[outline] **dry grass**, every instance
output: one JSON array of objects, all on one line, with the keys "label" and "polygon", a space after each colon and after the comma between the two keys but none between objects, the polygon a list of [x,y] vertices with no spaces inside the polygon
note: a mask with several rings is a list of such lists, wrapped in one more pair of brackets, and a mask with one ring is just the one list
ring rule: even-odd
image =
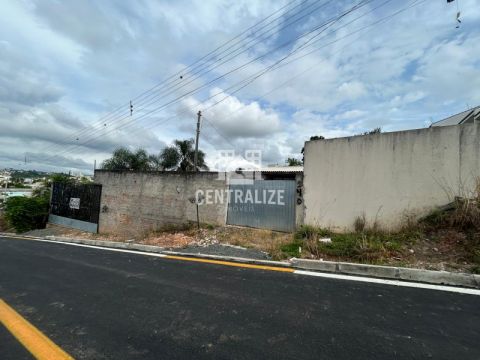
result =
[{"label": "dry grass", "polygon": [[156,231],[149,232],[142,237],[138,241],[144,244],[154,245],[166,247],[181,248],[190,245],[226,244],[255,249],[269,253],[275,259],[285,258],[280,246],[290,243],[292,238],[292,234],[277,232],[268,230],[230,226],[215,226],[208,224],[202,224],[200,230],[194,225],[187,224],[182,226],[168,226]]},{"label": "dry grass", "polygon": [[440,247],[445,249],[445,253],[455,257],[456,264],[471,264],[470,270],[476,273],[480,273],[480,179],[477,179],[475,191],[471,197],[467,198],[461,198],[457,197],[448,209],[435,211],[423,220],[422,224],[425,233],[429,238],[433,239],[438,243]]},{"label": "dry grass", "polygon": [[155,232],[157,233],[151,233],[151,235],[140,241],[142,244],[158,246],[171,248],[179,248],[184,247],[196,241],[196,238],[182,233],[161,233]]},{"label": "dry grass", "polygon": [[246,228],[231,226],[227,226],[223,227],[219,227],[209,232],[217,239],[219,243],[227,244],[257,249],[268,253],[275,259],[282,258],[281,246],[290,242],[292,238],[291,234],[261,229]]}]

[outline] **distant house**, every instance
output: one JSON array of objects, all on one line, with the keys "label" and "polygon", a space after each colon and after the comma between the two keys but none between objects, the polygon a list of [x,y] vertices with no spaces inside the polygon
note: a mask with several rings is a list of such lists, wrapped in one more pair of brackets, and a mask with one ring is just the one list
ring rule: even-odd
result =
[{"label": "distant house", "polygon": [[261,169],[262,177],[263,180],[292,180],[299,179],[303,177],[303,166],[272,166],[266,167]]},{"label": "distant house", "polygon": [[475,107],[463,112],[453,115],[444,119],[433,123],[430,127],[448,126],[475,122],[480,121],[480,106]]}]

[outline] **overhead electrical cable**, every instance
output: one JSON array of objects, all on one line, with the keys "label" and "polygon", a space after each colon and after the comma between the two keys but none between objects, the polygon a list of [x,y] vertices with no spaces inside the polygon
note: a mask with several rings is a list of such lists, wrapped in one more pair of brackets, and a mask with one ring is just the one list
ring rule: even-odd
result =
[{"label": "overhead electrical cable", "polygon": [[[244,68],[250,64],[269,55],[272,52],[267,52],[245,63],[230,70],[226,73],[222,74],[202,85],[179,96],[153,109],[148,111],[137,118],[137,120],[151,114],[159,111],[179,101],[189,95],[193,94],[213,83],[239,70]],[[303,33],[300,35],[281,44],[274,49],[273,52],[285,47],[290,44],[309,35],[314,33],[320,29],[343,17],[373,1],[374,0],[363,0],[356,5],[339,15],[328,20],[320,25],[316,26],[312,29]],[[298,48],[281,59],[282,61],[289,56],[303,48],[308,43],[304,43]],[[101,134],[78,145],[81,146],[92,140],[102,136],[105,134]],[[125,127],[123,125],[119,127]],[[310,39],[306,41],[312,40]]]},{"label": "overhead electrical cable", "polygon": [[[246,86],[260,76],[264,75],[263,69],[261,73],[256,75],[253,79],[249,79],[246,83],[244,79],[241,83],[245,83],[244,85]],[[403,11],[418,4],[415,4],[419,1],[415,1],[415,2],[403,9],[395,13],[388,16],[387,18],[392,17],[399,13]],[[363,27],[363,28],[356,30],[356,31],[349,34],[350,35],[366,28],[367,27]],[[168,118],[163,121],[159,122],[161,123],[176,117],[175,115],[174,117]],[[204,101],[204,102],[217,95],[219,95],[217,94],[213,96],[212,96]],[[384,18],[374,23],[376,24],[385,19]],[[209,107],[210,108],[218,104],[220,102],[218,102]],[[237,91],[241,90],[244,86],[242,85],[243,86],[235,91]],[[158,123],[153,125],[155,125],[155,126],[160,124]],[[421,3],[425,1],[427,1],[426,0],[419,2]],[[345,38],[347,36],[345,36],[341,38]],[[330,45],[332,43],[330,43],[326,45]],[[340,40],[342,39],[337,39],[337,41]],[[373,24],[369,25],[372,26]],[[230,96],[232,95],[231,93]]]},{"label": "overhead electrical cable", "polygon": [[[179,81],[179,74],[183,81],[184,76],[180,75],[187,73],[192,68],[197,68],[199,63],[203,61],[208,61],[223,54],[223,51],[230,49],[232,45],[218,54],[214,54],[232,42],[237,40],[234,45],[238,44],[248,38],[249,34],[254,28],[257,33],[259,29],[255,28],[272,17],[288,7],[298,1],[294,0],[288,3],[268,16],[245,30],[233,38],[227,41],[178,72],[172,75],[156,85],[130,100],[130,102],[117,108],[99,119],[97,123],[88,126],[73,135],[72,141],[73,140],[84,136],[86,132],[96,131],[106,126],[108,122],[118,115],[118,112],[126,110],[128,105],[133,101],[136,107],[143,104],[143,100],[149,97],[153,91],[171,84],[170,80]],[[279,16],[273,19],[259,28],[262,29],[269,25],[277,21],[293,10],[307,3],[308,0],[299,2],[299,3]],[[295,16],[299,13],[305,11],[305,8],[303,9],[291,16]],[[244,35],[248,36],[244,39],[241,39]],[[315,3],[311,3],[307,8],[313,5]],[[142,102],[138,103],[141,99]]]}]

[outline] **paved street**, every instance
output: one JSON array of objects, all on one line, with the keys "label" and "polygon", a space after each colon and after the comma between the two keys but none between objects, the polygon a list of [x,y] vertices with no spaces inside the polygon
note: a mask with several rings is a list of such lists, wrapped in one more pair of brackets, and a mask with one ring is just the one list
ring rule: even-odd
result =
[{"label": "paved street", "polygon": [[[480,296],[431,290],[304,276],[295,274],[201,263],[35,241],[0,238],[0,297],[26,319],[61,348],[77,359],[186,359],[190,358],[289,359],[480,359]],[[32,358],[4,327],[0,325],[0,356],[2,360]]]}]

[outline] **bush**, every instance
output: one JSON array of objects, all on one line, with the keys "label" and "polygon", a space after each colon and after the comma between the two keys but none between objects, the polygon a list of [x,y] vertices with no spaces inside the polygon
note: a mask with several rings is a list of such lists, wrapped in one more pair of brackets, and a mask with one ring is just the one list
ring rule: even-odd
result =
[{"label": "bush", "polygon": [[[326,229],[318,228],[308,225],[304,225],[299,228],[295,234],[294,242],[285,246],[281,249],[287,256],[297,256],[299,245],[304,249],[307,257],[310,255],[315,258],[321,258],[326,257],[331,259],[360,261],[370,263],[379,263],[401,252],[403,247],[415,241],[419,234],[414,231],[394,233],[382,232],[378,228],[372,229],[361,226],[363,232],[341,233],[334,233]],[[331,238],[331,242],[324,243],[318,240],[324,237]]]},{"label": "bush", "polygon": [[5,213],[5,218],[9,225],[13,227],[18,232],[23,232],[35,229],[45,228],[49,211],[49,200],[47,196],[35,196],[33,197],[11,197],[6,200],[4,209]]}]

